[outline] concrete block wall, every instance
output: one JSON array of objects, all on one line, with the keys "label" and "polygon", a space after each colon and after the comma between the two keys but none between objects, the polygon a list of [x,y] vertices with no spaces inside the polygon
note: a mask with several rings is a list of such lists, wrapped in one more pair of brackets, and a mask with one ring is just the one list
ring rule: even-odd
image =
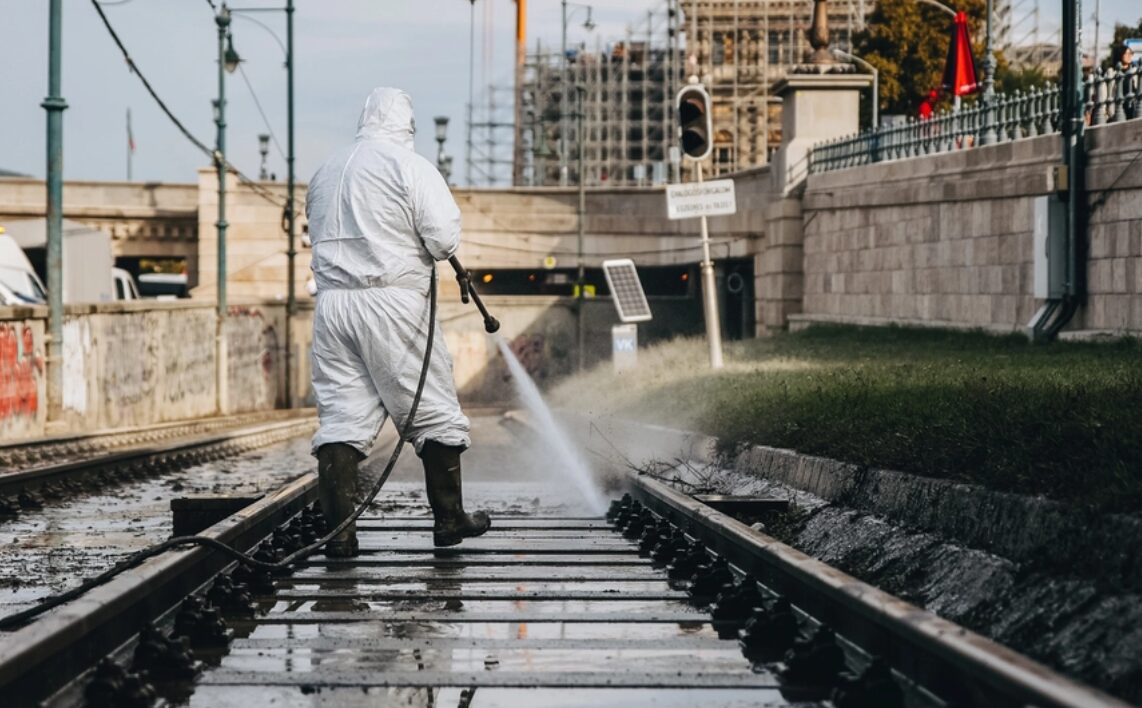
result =
[{"label": "concrete block wall", "polygon": [[1087,183],[1090,205],[1088,213],[1089,242],[1087,284],[1090,295],[1087,306],[1076,316],[1077,326],[1089,330],[1142,332],[1142,170],[1135,160],[1142,145],[1142,119],[1091,129],[1088,133],[1087,147],[1090,160]]},{"label": "concrete block wall", "polygon": [[[69,306],[65,312],[62,366],[61,415],[57,421],[47,421],[48,399],[44,336],[47,324],[47,307],[0,308],[0,434],[9,439],[143,425],[208,416],[217,414],[215,329],[216,312],[210,303],[144,302]],[[223,329],[228,351],[228,398],[225,410],[230,413],[275,409],[284,399],[280,338],[285,309],[276,304],[251,304],[232,308]]]},{"label": "concrete block wall", "polygon": [[[1042,137],[940,155],[859,167],[810,177],[802,199],[804,242],[803,314],[792,318],[796,324],[815,321],[916,324],[1012,331],[1023,328],[1041,303],[1033,297],[1032,219],[1034,198],[1053,193],[1052,168],[1062,161],[1059,136]],[[1088,136],[1090,213],[1087,303],[1072,322],[1070,329],[1142,332],[1142,176],[1127,167],[1142,139],[1142,120],[1089,129]]]}]

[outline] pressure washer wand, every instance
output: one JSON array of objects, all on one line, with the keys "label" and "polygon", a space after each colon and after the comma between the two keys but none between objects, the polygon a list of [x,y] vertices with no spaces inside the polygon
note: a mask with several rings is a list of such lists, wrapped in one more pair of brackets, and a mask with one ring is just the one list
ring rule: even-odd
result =
[{"label": "pressure washer wand", "polygon": [[472,299],[483,318],[485,329],[488,333],[494,333],[500,329],[500,322],[490,314],[478,293],[471,284],[471,272],[464,268],[456,256],[452,256],[449,261],[456,272],[456,277],[460,287],[462,302],[466,304]]}]

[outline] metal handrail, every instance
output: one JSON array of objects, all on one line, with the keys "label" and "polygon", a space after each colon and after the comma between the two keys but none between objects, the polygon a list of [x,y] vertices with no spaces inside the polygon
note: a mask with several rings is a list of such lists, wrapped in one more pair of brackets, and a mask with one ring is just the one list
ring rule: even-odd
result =
[{"label": "metal handrail", "polygon": [[[816,144],[809,153],[809,174],[815,174],[880,162],[920,157],[926,155],[973,148],[979,145],[984,126],[994,126],[997,144],[1057,133],[1060,128],[1060,86],[1047,84],[1024,93],[996,94],[991,101],[979,100],[975,105],[955,111],[941,111],[926,119],[909,118],[905,123],[873,127],[856,134]],[[1084,84],[1084,91],[1087,119],[1090,125],[1097,126],[1142,117],[1142,66],[1135,65],[1126,70],[1112,68],[1094,71]]]}]

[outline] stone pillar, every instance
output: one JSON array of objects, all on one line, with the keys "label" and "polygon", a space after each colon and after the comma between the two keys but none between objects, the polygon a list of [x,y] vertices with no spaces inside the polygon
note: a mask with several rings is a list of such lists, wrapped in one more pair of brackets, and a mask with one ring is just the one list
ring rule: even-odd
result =
[{"label": "stone pillar", "polygon": [[783,144],[774,157],[773,173],[778,191],[787,195],[802,184],[808,174],[808,155],[813,146],[824,141],[855,134],[859,131],[859,101],[861,92],[869,88],[872,80],[870,75],[850,73],[834,70],[843,67],[851,70],[851,65],[808,65],[806,73],[793,73],[775,84],[774,93],[782,99],[782,116]]},{"label": "stone pillar", "polygon": [[760,310],[757,325],[758,337],[786,330],[789,315],[802,313],[803,283],[803,231],[801,202],[799,198],[777,198],[766,206],[766,241],[764,249],[755,260],[758,300]]}]

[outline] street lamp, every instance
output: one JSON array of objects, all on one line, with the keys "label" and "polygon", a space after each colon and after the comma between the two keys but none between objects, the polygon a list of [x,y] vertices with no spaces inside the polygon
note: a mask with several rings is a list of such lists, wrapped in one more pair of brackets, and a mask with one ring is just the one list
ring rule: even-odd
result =
[{"label": "street lamp", "polygon": [[[569,107],[569,89],[570,81],[568,71],[567,29],[570,17],[578,10],[584,9],[588,12],[582,27],[590,32],[596,26],[592,19],[593,6],[576,3],[570,3],[566,0],[562,0],[561,87],[561,105],[559,149],[560,157],[560,186],[566,186],[568,181],[568,156],[566,135],[568,131],[567,118],[570,112]],[[573,9],[567,12],[570,5]]]},{"label": "street lamp", "polygon": [[877,68],[870,63],[848,52],[833,47],[833,52],[843,58],[857,63],[871,72],[873,77],[872,94],[873,99],[872,103],[871,118],[872,129],[876,129],[879,125],[879,72]]},{"label": "street lamp", "polygon": [[227,310],[226,275],[226,233],[228,224],[226,220],[226,177],[227,167],[225,133],[226,126],[225,117],[225,75],[236,70],[241,60],[234,48],[229,28],[231,23],[230,11],[224,4],[215,19],[218,31],[218,97],[214,102],[214,118],[216,126],[216,144],[214,158],[218,182],[217,241],[217,308],[219,320],[219,331]]},{"label": "street lamp", "polygon": [[438,145],[437,162],[437,167],[447,182],[450,176],[450,168],[446,163],[447,157],[444,152],[444,146],[447,136],[447,128],[449,121],[449,117],[445,116],[437,116],[434,118],[435,128],[435,138]]},{"label": "street lamp", "polygon": [[986,9],[986,39],[984,65],[984,80],[982,100],[983,104],[983,129],[980,139],[980,145],[993,144],[997,138],[991,108],[994,101],[994,81],[996,65],[992,42],[993,28],[993,0],[987,0]]},{"label": "street lamp", "polygon": [[216,127],[216,142],[214,158],[218,182],[217,241],[217,275],[216,280],[217,298],[216,337],[216,405],[218,414],[225,414],[228,396],[227,382],[228,360],[226,342],[223,335],[227,308],[227,298],[226,233],[228,225],[226,219],[226,177],[227,167],[225,133],[226,126],[225,117],[225,75],[236,70],[241,60],[234,48],[229,29],[231,21],[230,9],[223,5],[215,19],[218,31],[218,98],[213,102],[214,116]]},{"label": "street lamp", "polygon": [[266,166],[266,162],[269,150],[270,134],[258,134],[259,152],[261,160],[260,167],[259,180],[268,180],[268,174]]}]

